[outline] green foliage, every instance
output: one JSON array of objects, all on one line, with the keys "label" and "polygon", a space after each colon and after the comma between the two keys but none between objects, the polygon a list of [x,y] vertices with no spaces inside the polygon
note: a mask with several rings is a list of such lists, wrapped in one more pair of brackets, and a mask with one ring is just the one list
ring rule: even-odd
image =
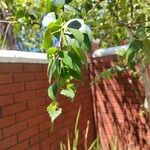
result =
[{"label": "green foliage", "polygon": [[[111,74],[115,74],[121,71],[130,69],[135,71],[135,65],[138,64],[146,65],[150,63],[149,55],[150,43],[150,7],[148,7],[150,4],[149,0],[139,1],[141,0],[112,0],[108,1],[104,0],[75,0],[77,1],[69,0],[30,0],[26,1],[22,0],[0,0],[0,8],[3,12],[7,12],[8,9],[10,13],[8,17],[5,16],[1,22],[6,21],[12,25],[17,41],[24,43],[19,49],[27,49],[32,50],[32,48],[40,48],[42,51],[47,52],[47,56],[49,63],[47,72],[50,84],[48,91],[49,96],[53,102],[57,103],[57,109],[59,109],[57,96],[61,94],[73,100],[76,92],[74,81],[77,80],[82,80],[82,65],[87,64],[87,60],[85,52],[90,52],[91,48],[91,43],[93,39],[93,36],[100,39],[100,47],[108,47],[123,44],[130,43],[127,53],[120,57],[124,58],[122,64],[107,70],[100,75],[101,78],[109,78]],[[46,21],[47,27],[42,27],[43,21],[42,16],[50,17],[46,15],[54,15],[47,23]],[[0,36],[0,39],[5,39],[7,34]],[[58,41],[57,45],[54,41],[55,37]],[[50,114],[54,112],[56,111],[49,111]],[[53,117],[52,122],[57,118]],[[57,111],[55,116],[58,116]],[[90,33],[92,29],[93,33]],[[43,41],[40,39],[43,37]],[[0,43],[6,43],[0,41]],[[70,87],[67,85],[73,85]],[[41,34],[43,31],[43,36]]]},{"label": "green foliage", "polygon": [[62,113],[62,109],[60,108],[58,108],[58,103],[55,101],[53,101],[47,108],[47,110],[51,118],[51,120],[53,123],[55,119]]},{"label": "green foliage", "polygon": [[[119,150],[120,146],[119,143],[120,145],[119,141],[120,142],[118,138],[119,137],[113,136],[112,139],[107,144],[103,145],[103,147],[101,146],[100,139],[97,137],[95,140],[88,144],[88,138],[90,123],[91,122],[87,121],[87,125],[85,130],[84,141],[84,149],[87,150],[103,150],[101,149],[110,150]],[[78,125],[79,127],[79,122],[81,111],[81,107],[79,107],[77,115],[74,129],[73,138],[74,139],[70,138],[69,132],[67,135],[67,143],[65,144],[61,142],[60,143],[60,150],[78,150],[79,146],[79,141],[82,140],[80,136],[80,131]],[[135,147],[134,149],[136,149]]]},{"label": "green foliage", "polygon": [[[30,51],[36,48],[39,49],[41,48],[41,41],[42,43],[41,36],[42,29],[41,26],[42,16],[45,11],[46,13],[46,5],[45,1],[47,0],[39,0],[41,1],[35,0],[30,0],[26,1],[22,0],[0,0],[0,10],[2,10],[2,18],[0,24],[0,25],[5,26],[9,25],[10,23],[13,28],[13,32],[15,36],[16,42],[19,43],[18,46],[20,50],[28,50]],[[7,34],[8,31],[7,30],[5,34]],[[5,5],[6,7],[3,6]]]},{"label": "green foliage", "polygon": [[[82,65],[87,63],[87,59],[85,53],[84,55],[85,48],[83,44],[87,45],[87,43],[83,41],[85,40],[85,36],[87,35],[89,40],[89,45],[91,45],[92,36],[90,32],[84,33],[70,26],[68,27],[62,18],[58,18],[55,22],[50,23],[44,33],[43,43],[43,47],[47,52],[47,56],[49,61],[48,70],[48,75],[49,81],[51,85],[48,89],[48,96],[51,98],[52,102],[48,107],[48,108],[53,106],[52,103],[55,102],[59,102],[57,98],[59,94],[63,95],[67,97],[73,101],[76,91],[76,86],[74,83],[75,80],[82,80]],[[51,119],[52,123],[60,113],[56,111],[49,111],[52,109],[48,109]],[[53,45],[52,37],[56,37],[60,40],[58,44],[55,48]],[[90,50],[91,47],[87,46],[87,50]],[[70,24],[74,26],[73,22]],[[56,14],[57,12],[60,9],[57,9]],[[72,43],[71,45],[70,43],[70,39]],[[54,116],[54,113],[56,113],[56,116]],[[57,110],[58,108],[58,103],[57,104]],[[82,20],[81,24],[82,23],[84,25]]]},{"label": "green foliage", "polygon": [[[80,131],[78,127],[79,123],[79,120],[81,112],[81,107],[79,107],[76,119],[74,131],[74,137],[72,141],[71,141],[68,133],[67,141],[67,145],[66,145],[61,142],[60,145],[60,150],[67,150],[65,149],[72,150],[76,150],[78,149],[78,145],[80,138]],[[87,142],[86,144],[87,140],[87,137],[85,136],[84,142],[85,141],[86,141],[84,144],[85,147],[83,147],[87,150],[99,150],[101,149],[100,145],[99,138],[97,138],[91,143],[89,147],[88,148]],[[85,135],[89,135],[88,134],[89,130],[89,123],[88,123],[86,128],[86,132]]]}]

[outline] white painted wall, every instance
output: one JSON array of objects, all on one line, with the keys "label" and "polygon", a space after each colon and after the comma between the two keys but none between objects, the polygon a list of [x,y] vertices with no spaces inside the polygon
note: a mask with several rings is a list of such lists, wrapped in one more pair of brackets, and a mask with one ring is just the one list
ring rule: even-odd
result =
[{"label": "white painted wall", "polygon": [[47,56],[45,53],[41,53],[29,52],[20,51],[12,50],[0,50],[0,62],[13,63],[33,63],[46,64],[48,63]]},{"label": "white painted wall", "polygon": [[[44,64],[48,64],[47,55],[46,53],[42,53],[28,52],[23,51],[9,50],[0,50],[0,62],[13,63],[35,63]],[[99,49],[93,52],[92,57],[95,58],[102,57],[110,55],[114,55],[120,50],[127,50],[128,46],[129,45],[123,45],[125,46],[121,46],[113,47],[109,48]]]},{"label": "white painted wall", "polygon": [[95,58],[102,57],[110,55],[113,55],[118,54],[116,53],[120,51],[118,50],[127,50],[128,46],[129,45],[122,45],[124,46],[111,47],[109,48],[99,49],[93,52],[92,57]]}]

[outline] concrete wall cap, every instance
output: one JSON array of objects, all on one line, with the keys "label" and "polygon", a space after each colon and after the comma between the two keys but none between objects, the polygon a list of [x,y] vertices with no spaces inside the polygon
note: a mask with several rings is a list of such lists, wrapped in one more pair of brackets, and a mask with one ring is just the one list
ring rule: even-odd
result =
[{"label": "concrete wall cap", "polygon": [[44,64],[48,64],[47,56],[46,53],[42,53],[28,52],[23,51],[11,50],[0,50],[0,62],[9,63],[35,63]]}]

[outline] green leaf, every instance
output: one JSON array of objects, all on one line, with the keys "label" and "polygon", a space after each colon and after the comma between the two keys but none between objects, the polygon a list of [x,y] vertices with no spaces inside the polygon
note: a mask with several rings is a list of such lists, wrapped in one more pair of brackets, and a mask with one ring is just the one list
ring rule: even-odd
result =
[{"label": "green leaf", "polygon": [[69,3],[73,1],[71,0],[65,0],[65,3],[68,4]]},{"label": "green leaf", "polygon": [[48,95],[52,100],[56,100],[57,92],[58,88],[58,84],[57,83],[53,83],[48,89]]},{"label": "green leaf", "polygon": [[48,60],[51,56],[51,55],[56,53],[57,52],[57,48],[53,47],[50,47],[47,52],[47,56]]},{"label": "green leaf", "polygon": [[70,88],[74,91],[76,91],[76,88],[74,84],[72,83],[68,83],[66,87],[67,87],[68,90]]},{"label": "green leaf", "polygon": [[23,11],[25,10],[20,10],[16,12],[16,16],[18,19],[24,17],[25,12]]},{"label": "green leaf", "polygon": [[82,71],[80,70],[74,70],[70,69],[69,72],[71,76],[78,80],[82,80]]},{"label": "green leaf", "polygon": [[76,40],[81,44],[82,44],[84,40],[84,37],[83,32],[82,34],[79,30],[75,29],[69,28],[68,29],[73,35]]},{"label": "green leaf", "polygon": [[9,9],[8,8],[7,4],[3,1],[1,0],[0,2],[3,8],[4,7],[5,9]]},{"label": "green leaf", "polygon": [[84,51],[78,48],[73,45],[72,47],[80,59],[81,61],[82,59],[83,64],[87,64],[87,58],[85,54],[84,55]]},{"label": "green leaf", "polygon": [[54,122],[57,117],[62,113],[62,108],[58,108],[58,103],[55,101],[53,101],[47,108],[47,110],[50,116],[52,122]]},{"label": "green leaf", "polygon": [[53,74],[54,74],[55,70],[59,67],[60,61],[61,60],[56,59],[54,60],[53,60],[52,64],[51,64],[49,76],[49,82],[51,82]]},{"label": "green leaf", "polygon": [[92,47],[92,41],[91,41],[89,36],[86,34],[84,34],[84,40],[82,44],[82,49],[87,51],[91,51]]},{"label": "green leaf", "polygon": [[52,0],[47,0],[46,2],[47,6],[46,4],[47,8],[47,12],[50,12],[52,8]]},{"label": "green leaf", "polygon": [[72,58],[69,56],[67,51],[65,51],[63,52],[63,56],[64,56],[62,60],[63,60],[64,64],[65,64],[71,68],[72,69],[73,69],[73,65]]},{"label": "green leaf", "polygon": [[54,59],[50,59],[47,67],[47,76],[49,76],[50,70],[53,60]]},{"label": "green leaf", "polygon": [[64,7],[65,11],[69,11],[71,13],[75,13],[79,14],[79,12],[73,7],[69,5],[64,5]]},{"label": "green leaf", "polygon": [[[82,59],[80,59],[80,58],[74,50],[73,49],[68,52],[68,53],[72,60],[73,65],[73,69],[77,70],[82,69]],[[74,58],[75,58],[75,59],[74,60]]]},{"label": "green leaf", "polygon": [[56,7],[57,11],[58,11],[64,6],[65,2],[65,0],[53,0],[53,6]]},{"label": "green leaf", "polygon": [[61,25],[59,24],[56,23],[58,22],[53,23],[55,22],[51,22],[48,26],[48,27],[53,35],[53,31],[54,32],[58,31],[59,32],[58,30],[61,29]]},{"label": "green leaf", "polygon": [[126,60],[128,63],[129,67],[133,67],[134,63],[135,65],[135,60],[134,59],[135,57],[142,48],[143,50],[143,42],[139,40],[135,39],[134,39],[129,46],[127,52],[126,50],[126,55],[125,56]]},{"label": "green leaf", "polygon": [[150,62],[150,40],[148,39],[147,39],[143,41],[143,49],[145,56],[145,60],[144,60],[146,64],[149,64]]},{"label": "green leaf", "polygon": [[44,34],[43,39],[43,43],[42,44],[43,48],[47,50],[48,49],[53,46],[53,43],[51,31],[48,27]]},{"label": "green leaf", "polygon": [[70,88],[66,89],[61,90],[61,92],[59,93],[69,98],[73,99],[75,96],[75,92],[71,89],[73,88]]}]

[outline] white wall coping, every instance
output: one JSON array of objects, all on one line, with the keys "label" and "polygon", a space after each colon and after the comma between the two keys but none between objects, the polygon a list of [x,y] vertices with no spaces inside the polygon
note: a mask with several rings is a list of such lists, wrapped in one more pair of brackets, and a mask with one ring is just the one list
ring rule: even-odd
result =
[{"label": "white wall coping", "polygon": [[122,45],[124,46],[111,47],[109,48],[99,49],[93,52],[92,57],[95,58],[102,57],[110,55],[115,55],[116,54],[121,50],[127,50],[127,49],[129,45]]},{"label": "white wall coping", "polygon": [[23,51],[11,50],[0,50],[0,62],[11,63],[32,63],[47,64],[48,62],[46,53],[42,53],[28,52]]},{"label": "white wall coping", "polygon": [[[41,53],[29,52],[13,50],[0,50],[0,62],[13,63],[35,63],[44,64],[48,64],[47,55],[46,53]],[[129,45],[125,45],[121,46],[113,47],[109,48],[99,49],[93,52],[92,57],[95,58],[102,57],[110,55],[115,55],[120,50],[127,50],[128,46]]]}]

